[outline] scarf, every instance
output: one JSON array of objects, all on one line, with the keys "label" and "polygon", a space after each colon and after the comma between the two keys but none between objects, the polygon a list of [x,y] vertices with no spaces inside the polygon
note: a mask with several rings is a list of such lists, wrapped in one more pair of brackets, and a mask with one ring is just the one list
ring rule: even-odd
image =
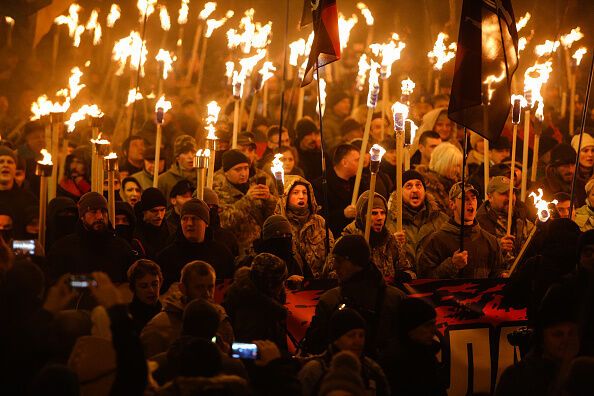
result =
[{"label": "scarf", "polygon": [[309,219],[310,215],[310,211],[309,207],[299,207],[288,204],[287,207],[286,216],[290,222],[298,224],[299,226],[303,226]]}]

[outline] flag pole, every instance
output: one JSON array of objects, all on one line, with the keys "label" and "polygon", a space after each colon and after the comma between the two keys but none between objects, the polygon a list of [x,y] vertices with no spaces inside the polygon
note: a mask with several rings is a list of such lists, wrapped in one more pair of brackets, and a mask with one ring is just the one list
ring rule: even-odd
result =
[{"label": "flag pole", "polygon": [[[282,143],[283,124],[284,118],[284,104],[286,76],[287,71],[286,62],[286,52],[287,44],[289,12],[289,0],[286,0],[285,27],[285,32],[283,40],[283,62],[282,69],[281,94],[280,113],[278,142],[278,146],[279,154],[281,149]],[[321,117],[320,122],[321,124]]]},{"label": "flag pole", "polygon": [[570,205],[569,210],[569,218],[572,218],[573,207],[574,197],[574,192],[576,184],[577,174],[579,167],[580,151],[581,151],[583,135],[587,116],[590,95],[593,75],[594,67],[594,53],[593,53],[590,70],[585,99],[581,122],[580,130],[580,134],[576,158],[575,164],[575,168],[572,180],[571,193]]},{"label": "flag pole", "polygon": [[467,135],[467,129],[468,128],[464,127],[464,141],[463,150],[462,173],[461,177],[462,193],[461,207],[460,222],[461,222],[460,227],[460,252],[464,251],[464,225],[465,215],[464,217],[465,209],[465,200],[466,202],[465,195],[465,173],[467,154],[467,146],[468,142]]}]

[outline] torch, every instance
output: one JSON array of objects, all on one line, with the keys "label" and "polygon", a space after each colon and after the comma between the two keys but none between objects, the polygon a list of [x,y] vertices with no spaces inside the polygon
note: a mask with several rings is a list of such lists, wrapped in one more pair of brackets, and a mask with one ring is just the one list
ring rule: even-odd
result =
[{"label": "torch", "polygon": [[208,188],[212,188],[215,168],[216,151],[218,150],[218,141],[217,137],[215,133],[215,125],[218,119],[221,108],[216,101],[212,101],[207,104],[207,109],[206,128],[208,132],[206,139],[207,149],[209,149],[211,158],[208,164],[207,180],[206,184]]},{"label": "torch", "polygon": [[[64,112],[60,111],[54,112],[53,109],[50,115],[50,120],[52,133],[51,142],[51,148],[50,152],[53,158],[59,158],[59,140],[61,132],[63,128]],[[57,192],[58,180],[58,176],[57,172],[52,172],[50,176],[49,184],[48,197],[48,201],[50,201],[56,197]]]},{"label": "torch", "polygon": [[175,56],[172,57],[169,52],[161,48],[155,58],[159,63],[158,93],[159,98],[163,93],[163,85],[164,81],[168,78],[169,73],[173,71],[172,63],[176,60]]},{"label": "torch", "polygon": [[570,31],[570,33],[561,36],[559,41],[562,45],[564,49],[564,54],[567,76],[567,80],[570,92],[569,109],[570,114],[569,119],[569,132],[572,136],[574,132],[575,100],[575,83],[576,63],[570,59],[569,51],[572,47],[573,43],[582,39],[584,35],[581,31],[580,27],[576,27]]},{"label": "torch", "polygon": [[[404,160],[404,168],[407,172],[410,168],[410,147],[414,142],[416,132],[418,128],[415,123],[411,119],[407,119],[408,124],[410,129],[408,135],[405,130],[405,136],[409,137],[405,143]],[[400,101],[410,107],[410,97],[412,94],[416,85],[410,78],[401,81],[401,97]]]},{"label": "torch", "polygon": [[[282,197],[284,194],[284,169],[282,160],[283,154],[276,153],[272,162],[271,171],[275,179],[279,196]],[[281,213],[284,217],[285,213],[285,209],[281,204]]]},{"label": "torch", "polygon": [[9,16],[5,16],[5,21],[8,25],[7,38],[6,44],[7,48],[12,48],[12,34],[15,22],[13,18]]},{"label": "torch", "polygon": [[515,164],[518,126],[521,120],[521,113],[522,107],[527,107],[527,103],[523,96],[519,95],[512,95],[511,101],[513,106],[512,111],[512,123],[513,127],[512,136],[512,145],[509,184],[509,202],[507,224],[507,235],[511,235],[511,231],[513,210],[513,195],[515,171]]},{"label": "torch", "polygon": [[164,96],[161,96],[155,106],[157,127],[156,137],[155,156],[155,170],[153,176],[153,187],[158,188],[158,183],[160,156],[160,150],[162,142],[162,128],[164,120],[164,114],[171,109],[171,103],[168,101],[166,101]]},{"label": "torch", "polygon": [[168,12],[167,7],[164,5],[159,5],[159,16],[162,30],[163,30],[160,47],[165,47],[166,42],[169,31],[171,28],[171,19]]},{"label": "torch", "polygon": [[[101,163],[101,159],[109,154],[110,150],[110,142],[106,139],[102,139],[102,134],[98,132],[97,136],[90,140],[93,146],[92,168],[91,179],[91,191],[102,193],[103,189],[103,168]],[[98,129],[98,127],[91,127],[94,129]],[[92,118],[94,123],[96,118]],[[95,135],[95,131],[93,131],[93,136]]]},{"label": "torch", "polygon": [[[114,182],[115,178],[115,173],[118,169],[118,158],[116,153],[112,152],[103,157],[104,161],[104,171],[107,172],[108,178],[108,209],[109,219],[113,227],[115,227],[115,200],[116,202]],[[155,173],[159,173],[156,170]]]},{"label": "torch", "polygon": [[378,69],[380,65],[373,61],[371,61],[368,88],[367,106],[368,108],[366,121],[358,165],[358,169],[355,181],[351,203],[354,207],[358,198],[366,150],[368,143],[371,124],[373,113],[378,101],[379,91],[380,90]]},{"label": "torch", "polygon": [[367,6],[364,3],[360,2],[356,5],[360,11],[364,18],[367,26],[366,49],[371,44],[373,40],[374,30],[374,18],[371,12]]},{"label": "torch", "polygon": [[375,195],[375,191],[377,175],[380,165],[382,157],[385,152],[384,148],[376,144],[374,144],[370,150],[370,170],[371,174],[366,217],[364,236],[368,243],[370,238],[371,224],[371,218],[373,206],[373,202]]},{"label": "torch", "polygon": [[196,153],[194,160],[194,166],[197,170],[197,188],[196,190],[197,194],[197,198],[204,200],[204,186],[205,180],[206,170],[209,166],[210,151],[207,147],[207,149],[199,149]]},{"label": "torch", "polygon": [[534,142],[533,147],[533,156],[531,172],[531,182],[536,182],[538,166],[539,152],[539,145],[540,137],[542,133],[542,128],[544,117],[543,113],[544,109],[544,105],[539,102],[536,109],[535,114]]},{"label": "torch", "polygon": [[394,123],[394,129],[396,133],[396,153],[397,157],[396,174],[397,210],[397,231],[400,232],[402,231],[402,184],[403,162],[403,156],[405,128],[405,120],[407,119],[409,110],[407,106],[397,101],[392,107]]},{"label": "torch", "polygon": [[182,0],[178,14],[177,23],[178,21],[178,37],[176,43],[176,47],[177,58],[179,59],[179,63],[183,66],[183,49],[184,27],[188,23],[189,4],[190,0]]},{"label": "torch", "polygon": [[40,151],[44,158],[38,162],[37,160],[35,174],[40,177],[39,215],[39,242],[42,247],[45,247],[46,231],[46,211],[48,199],[48,178],[51,177],[53,169],[52,156],[45,148]]},{"label": "torch", "polygon": [[437,95],[440,91],[440,75],[444,65],[456,56],[457,43],[453,42],[446,46],[445,42],[449,37],[446,33],[440,32],[437,38],[433,48],[428,54],[428,57],[433,64],[433,70],[438,73],[434,80],[434,94]]},{"label": "torch", "polygon": [[217,6],[217,2],[207,2],[204,6],[203,10],[200,12],[194,38],[191,55],[185,80],[186,84],[189,85],[191,81],[193,72],[195,68],[198,54],[199,43],[201,38],[204,27],[204,22],[212,12],[214,12]]},{"label": "torch", "polygon": [[367,72],[371,69],[371,65],[367,60],[368,58],[366,54],[362,54],[358,62],[358,73],[356,77],[355,86],[355,94],[354,98],[352,111],[351,116],[359,106],[360,98],[360,94],[363,92],[367,76]]},{"label": "torch", "polygon": [[243,93],[243,88],[244,80],[240,77],[240,73],[234,69],[233,74],[233,81],[232,85],[234,102],[234,117],[233,126],[232,145],[232,149],[237,149],[237,140],[239,132],[240,126],[240,101],[242,97]]},{"label": "torch", "polygon": [[[347,47],[350,37],[351,31],[358,21],[358,17],[353,13],[350,18],[346,19],[343,14],[339,12],[338,15],[338,24],[339,42],[341,53]],[[326,75],[327,78],[330,83],[340,80],[342,72],[339,63],[333,63],[329,65],[328,69],[334,73]],[[332,75],[332,78],[329,77]]]},{"label": "torch", "polygon": [[587,51],[586,48],[582,47],[577,50],[572,56],[571,67],[572,70],[570,84],[570,105],[569,128],[569,132],[572,136],[574,133],[575,111],[576,81],[577,77],[578,67],[581,63],[583,57]]},{"label": "torch", "polygon": [[[260,94],[265,86],[266,81],[270,79],[274,75],[272,72],[276,70],[271,61],[266,61],[258,72],[258,74],[252,98],[252,102],[250,106],[250,111],[248,121],[247,130],[252,131],[254,121],[257,108],[258,101]],[[263,108],[267,108],[267,97],[266,92],[264,89],[263,102]]]}]

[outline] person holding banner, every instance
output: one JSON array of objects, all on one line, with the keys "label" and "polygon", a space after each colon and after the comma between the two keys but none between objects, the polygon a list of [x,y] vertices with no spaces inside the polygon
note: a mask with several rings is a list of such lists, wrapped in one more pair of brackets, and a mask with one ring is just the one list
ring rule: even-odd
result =
[{"label": "person holding banner", "polygon": [[[451,210],[454,214],[442,228],[431,236],[423,250],[419,263],[420,277],[448,279],[475,279],[499,277],[506,276],[504,261],[499,244],[495,236],[482,229],[476,220],[478,191],[471,184],[466,184],[463,192],[461,183],[456,183],[450,190],[449,194]],[[463,251],[460,250],[460,227],[463,215],[464,230]],[[465,207],[462,208],[462,193],[465,193]]]}]

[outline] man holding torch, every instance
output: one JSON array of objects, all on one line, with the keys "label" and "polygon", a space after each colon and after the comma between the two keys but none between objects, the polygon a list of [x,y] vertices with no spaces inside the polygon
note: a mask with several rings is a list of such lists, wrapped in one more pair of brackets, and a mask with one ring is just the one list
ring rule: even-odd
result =
[{"label": "man holding torch", "polygon": [[[476,279],[506,276],[504,261],[499,244],[495,236],[482,229],[476,220],[478,191],[471,184],[466,184],[463,191],[461,182],[453,185],[449,192],[450,206],[454,214],[448,222],[444,224],[440,230],[432,235],[424,248],[419,261],[419,276],[425,278],[458,279]],[[460,227],[463,220],[464,224],[464,251],[460,251]],[[462,209],[462,194],[465,194],[465,205]]]}]

